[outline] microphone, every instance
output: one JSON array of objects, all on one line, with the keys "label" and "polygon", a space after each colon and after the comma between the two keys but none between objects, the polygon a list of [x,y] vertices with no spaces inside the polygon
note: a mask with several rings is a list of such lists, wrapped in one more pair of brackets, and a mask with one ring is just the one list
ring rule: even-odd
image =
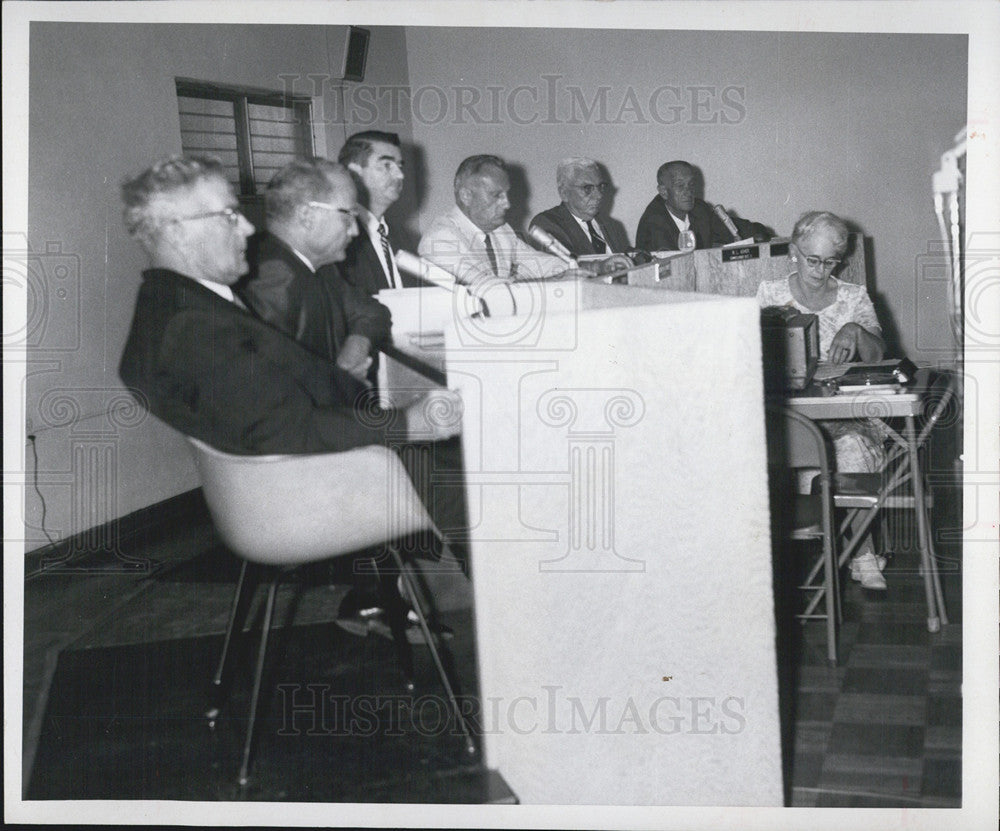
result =
[{"label": "microphone", "polygon": [[458,284],[454,276],[445,270],[424,259],[404,250],[399,250],[395,255],[396,264],[402,270],[409,274],[441,288],[454,292]]},{"label": "microphone", "polygon": [[564,246],[550,234],[540,227],[536,225],[532,225],[528,231],[529,236],[543,247],[546,252],[555,256],[564,262],[571,268],[577,268],[577,264],[576,260]]},{"label": "microphone", "polygon": [[[469,311],[470,316],[491,317],[491,307],[487,302],[485,295],[489,294],[494,314],[498,313],[516,314],[517,307],[513,292],[507,284],[495,279],[481,285],[465,285],[458,282],[454,276],[444,269],[407,251],[400,250],[395,253],[396,264],[400,269],[433,285],[451,292],[456,296],[459,307],[468,309],[473,300],[477,311]],[[500,287],[504,290],[497,294]]]},{"label": "microphone", "polygon": [[735,225],[721,204],[717,204],[712,208],[718,217],[723,223],[732,236],[733,240],[736,241],[740,239],[739,233]]}]

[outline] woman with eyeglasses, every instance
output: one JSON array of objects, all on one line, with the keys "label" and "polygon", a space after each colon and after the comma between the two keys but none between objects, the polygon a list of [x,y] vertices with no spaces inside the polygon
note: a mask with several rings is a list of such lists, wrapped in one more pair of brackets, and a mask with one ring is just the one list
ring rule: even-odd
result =
[{"label": "woman with eyeglasses", "polygon": [[[845,222],[830,212],[810,211],[795,223],[788,254],[794,269],[786,278],[761,282],[756,297],[761,307],[790,306],[800,312],[814,314],[818,317],[820,360],[835,363],[854,361],[873,362],[883,359],[885,348],[880,325],[865,287],[840,281],[834,276],[847,249],[849,232]],[[885,465],[885,426],[877,419],[821,422],[821,426],[833,440],[837,472],[878,473]],[[876,555],[869,535],[860,545],[851,565],[851,576],[866,589],[885,590],[887,585],[881,572],[886,560]]]}]

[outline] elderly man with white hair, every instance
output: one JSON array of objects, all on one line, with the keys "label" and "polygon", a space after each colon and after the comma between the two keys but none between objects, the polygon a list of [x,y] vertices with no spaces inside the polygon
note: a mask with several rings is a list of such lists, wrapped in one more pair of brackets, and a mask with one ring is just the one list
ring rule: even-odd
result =
[{"label": "elderly man with white hair", "polygon": [[558,241],[575,257],[626,252],[630,246],[622,226],[600,213],[608,185],[596,160],[584,157],[569,157],[560,161],[557,167],[557,186],[561,204],[536,215],[530,224],[545,231]]}]

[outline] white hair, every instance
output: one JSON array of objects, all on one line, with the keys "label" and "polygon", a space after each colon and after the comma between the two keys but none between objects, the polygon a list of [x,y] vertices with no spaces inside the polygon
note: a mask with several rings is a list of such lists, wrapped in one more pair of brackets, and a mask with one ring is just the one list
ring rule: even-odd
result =
[{"label": "white hair", "polygon": [[560,190],[565,187],[570,185],[575,174],[581,171],[593,169],[599,167],[598,163],[593,159],[585,157],[568,157],[563,159],[558,163],[556,174],[557,186]]}]

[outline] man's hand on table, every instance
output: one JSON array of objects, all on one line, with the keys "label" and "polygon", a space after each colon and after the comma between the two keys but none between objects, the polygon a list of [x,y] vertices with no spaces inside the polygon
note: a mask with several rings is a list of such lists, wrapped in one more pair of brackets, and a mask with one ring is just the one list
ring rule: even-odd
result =
[{"label": "man's hand on table", "polygon": [[337,365],[362,383],[367,383],[367,374],[372,364],[373,360],[370,353],[371,349],[371,341],[367,336],[352,334],[347,336],[337,356]]}]

